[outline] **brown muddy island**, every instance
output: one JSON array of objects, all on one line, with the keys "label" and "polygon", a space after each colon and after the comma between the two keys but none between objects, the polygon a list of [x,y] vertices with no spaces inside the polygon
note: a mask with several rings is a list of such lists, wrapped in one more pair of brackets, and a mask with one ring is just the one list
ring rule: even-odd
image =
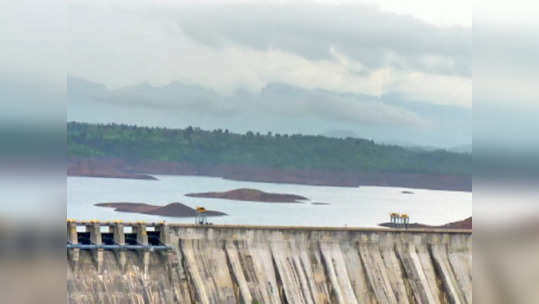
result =
[{"label": "brown muddy island", "polygon": [[217,198],[233,200],[248,201],[260,202],[281,203],[303,203],[302,200],[308,200],[308,198],[299,195],[287,194],[273,193],[269,193],[258,190],[252,189],[243,188],[224,192],[216,192],[194,193],[190,193],[185,195],[189,197],[213,198]]},{"label": "brown muddy island", "polygon": [[[435,226],[418,223],[412,223],[408,224],[408,228],[427,229],[437,229],[435,228],[442,229],[467,229],[471,230],[473,225],[472,221],[472,217],[470,217],[463,220],[449,223],[444,225],[439,226]],[[402,225],[393,223],[385,222],[387,223],[382,223],[378,225],[380,226],[392,228],[397,228],[402,227]]]},{"label": "brown muddy island", "polygon": [[[110,202],[108,203],[96,203],[94,206],[115,208],[115,211],[122,212],[139,213],[143,214],[156,215],[170,217],[195,217],[197,214],[196,210],[192,208],[181,203],[176,202],[168,204],[164,206],[159,206],[142,203],[118,202]],[[209,210],[205,213],[209,216],[223,216],[228,214],[219,211]]]}]

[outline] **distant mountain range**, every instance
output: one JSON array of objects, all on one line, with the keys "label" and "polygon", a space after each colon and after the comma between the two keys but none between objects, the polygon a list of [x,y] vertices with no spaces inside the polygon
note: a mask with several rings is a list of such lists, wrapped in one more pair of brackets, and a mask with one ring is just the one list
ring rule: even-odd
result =
[{"label": "distant mountain range", "polygon": [[467,144],[469,145],[464,145],[455,147],[448,149],[450,151],[460,153],[472,153],[473,151],[473,145],[471,144]]},{"label": "distant mountain range", "polygon": [[[389,145],[393,145],[403,147],[409,149],[413,151],[428,151],[445,150],[450,152],[461,153],[472,153],[472,144],[462,145],[451,147],[445,147],[425,146],[415,145],[412,143],[404,141],[383,141],[381,142],[377,142],[378,144]],[[346,139],[344,138],[361,138],[356,132],[349,130],[331,130],[321,134],[321,135],[329,137]]]},{"label": "distant mountain range", "polygon": [[380,143],[396,144],[411,147],[455,147],[471,141],[471,109],[461,107],[430,104],[413,100],[406,100],[401,96],[393,95],[373,96],[358,94],[342,93],[319,89],[307,89],[280,83],[271,83],[257,91],[238,89],[232,92],[220,93],[215,90],[179,82],[173,82],[163,86],[156,86],[146,83],[115,89],[110,89],[101,84],[74,77],[68,77],[68,120],[98,123],[106,123],[110,122],[176,128],[184,128],[191,125],[207,129],[227,128],[231,131],[241,133],[249,131],[264,133],[270,131],[276,133],[321,134],[332,137],[355,137],[372,139]]}]

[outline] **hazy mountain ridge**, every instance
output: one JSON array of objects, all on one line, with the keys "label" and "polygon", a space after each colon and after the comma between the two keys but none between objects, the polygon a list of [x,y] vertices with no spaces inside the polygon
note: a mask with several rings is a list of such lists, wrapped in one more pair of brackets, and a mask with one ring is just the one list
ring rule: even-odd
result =
[{"label": "hazy mountain ridge", "polygon": [[195,125],[208,129],[227,127],[232,131],[243,133],[249,131],[312,134],[324,134],[333,130],[349,130],[357,135],[349,137],[369,138],[378,142],[389,143],[407,142],[407,146],[422,146],[445,147],[459,146],[471,140],[471,109],[453,106],[434,105],[415,101],[403,101],[402,97],[394,95],[372,96],[362,94],[342,93],[319,89],[307,89],[281,83],[270,83],[257,92],[241,89],[225,94],[204,87],[175,82],[162,86],[154,86],[147,83],[116,89],[109,89],[100,84],[75,77],[68,77],[69,120],[103,123],[111,122],[179,128]]}]

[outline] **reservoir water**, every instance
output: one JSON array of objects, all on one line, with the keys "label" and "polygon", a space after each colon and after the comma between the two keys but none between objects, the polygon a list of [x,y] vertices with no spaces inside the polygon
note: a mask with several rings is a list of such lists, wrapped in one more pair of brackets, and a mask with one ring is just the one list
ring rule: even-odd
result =
[{"label": "reservoir water", "polygon": [[[401,212],[409,214],[411,222],[439,225],[463,219],[472,215],[472,192],[443,191],[389,187],[336,187],[235,181],[212,177],[186,176],[156,176],[159,180],[144,180],[82,177],[67,177],[67,217],[82,220],[98,219],[102,221],[114,220],[155,222],[162,220],[167,222],[192,223],[194,218],[172,218],[132,213],[115,212],[113,208],[95,207],[94,203],[107,202],[140,202],[156,205],[165,205],[172,202],[180,202],[191,207],[203,206],[208,209],[226,212],[228,216],[210,218],[210,222],[218,224],[289,225],[322,226],[351,226],[374,227],[379,223],[388,221],[389,212]],[[185,197],[187,193],[222,191],[234,190],[240,188],[251,188],[267,192],[295,194],[310,198],[303,204],[249,202],[219,199]],[[314,205],[310,202],[322,202],[330,205]],[[414,194],[402,194],[406,190]]]}]

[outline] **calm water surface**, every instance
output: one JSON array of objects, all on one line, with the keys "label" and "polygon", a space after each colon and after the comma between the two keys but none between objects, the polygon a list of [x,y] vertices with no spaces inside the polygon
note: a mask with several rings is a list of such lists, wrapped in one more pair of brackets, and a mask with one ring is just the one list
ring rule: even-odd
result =
[{"label": "calm water surface", "polygon": [[[99,219],[103,221],[118,219],[126,221],[160,221],[193,223],[193,218],[172,218],[131,213],[116,212],[111,208],[95,207],[94,203],[105,202],[142,202],[158,205],[165,205],[172,202],[181,202],[193,208],[200,205],[210,209],[225,212],[228,216],[211,218],[210,221],[216,224],[298,225],[319,226],[354,226],[373,227],[382,222],[388,221],[388,214],[393,211],[409,213],[412,222],[418,222],[437,225],[463,219],[472,215],[472,192],[441,191],[387,187],[364,187],[354,188],[247,182],[210,177],[178,176],[157,176],[158,180],[141,180],[77,177],[67,177],[67,217],[79,220]],[[266,203],[186,197],[186,193],[233,190],[238,188],[252,188],[268,192],[285,193],[301,195],[310,199],[306,204]],[[310,202],[323,202],[331,205],[311,205]],[[415,194],[401,194],[403,190],[412,190]]]}]

